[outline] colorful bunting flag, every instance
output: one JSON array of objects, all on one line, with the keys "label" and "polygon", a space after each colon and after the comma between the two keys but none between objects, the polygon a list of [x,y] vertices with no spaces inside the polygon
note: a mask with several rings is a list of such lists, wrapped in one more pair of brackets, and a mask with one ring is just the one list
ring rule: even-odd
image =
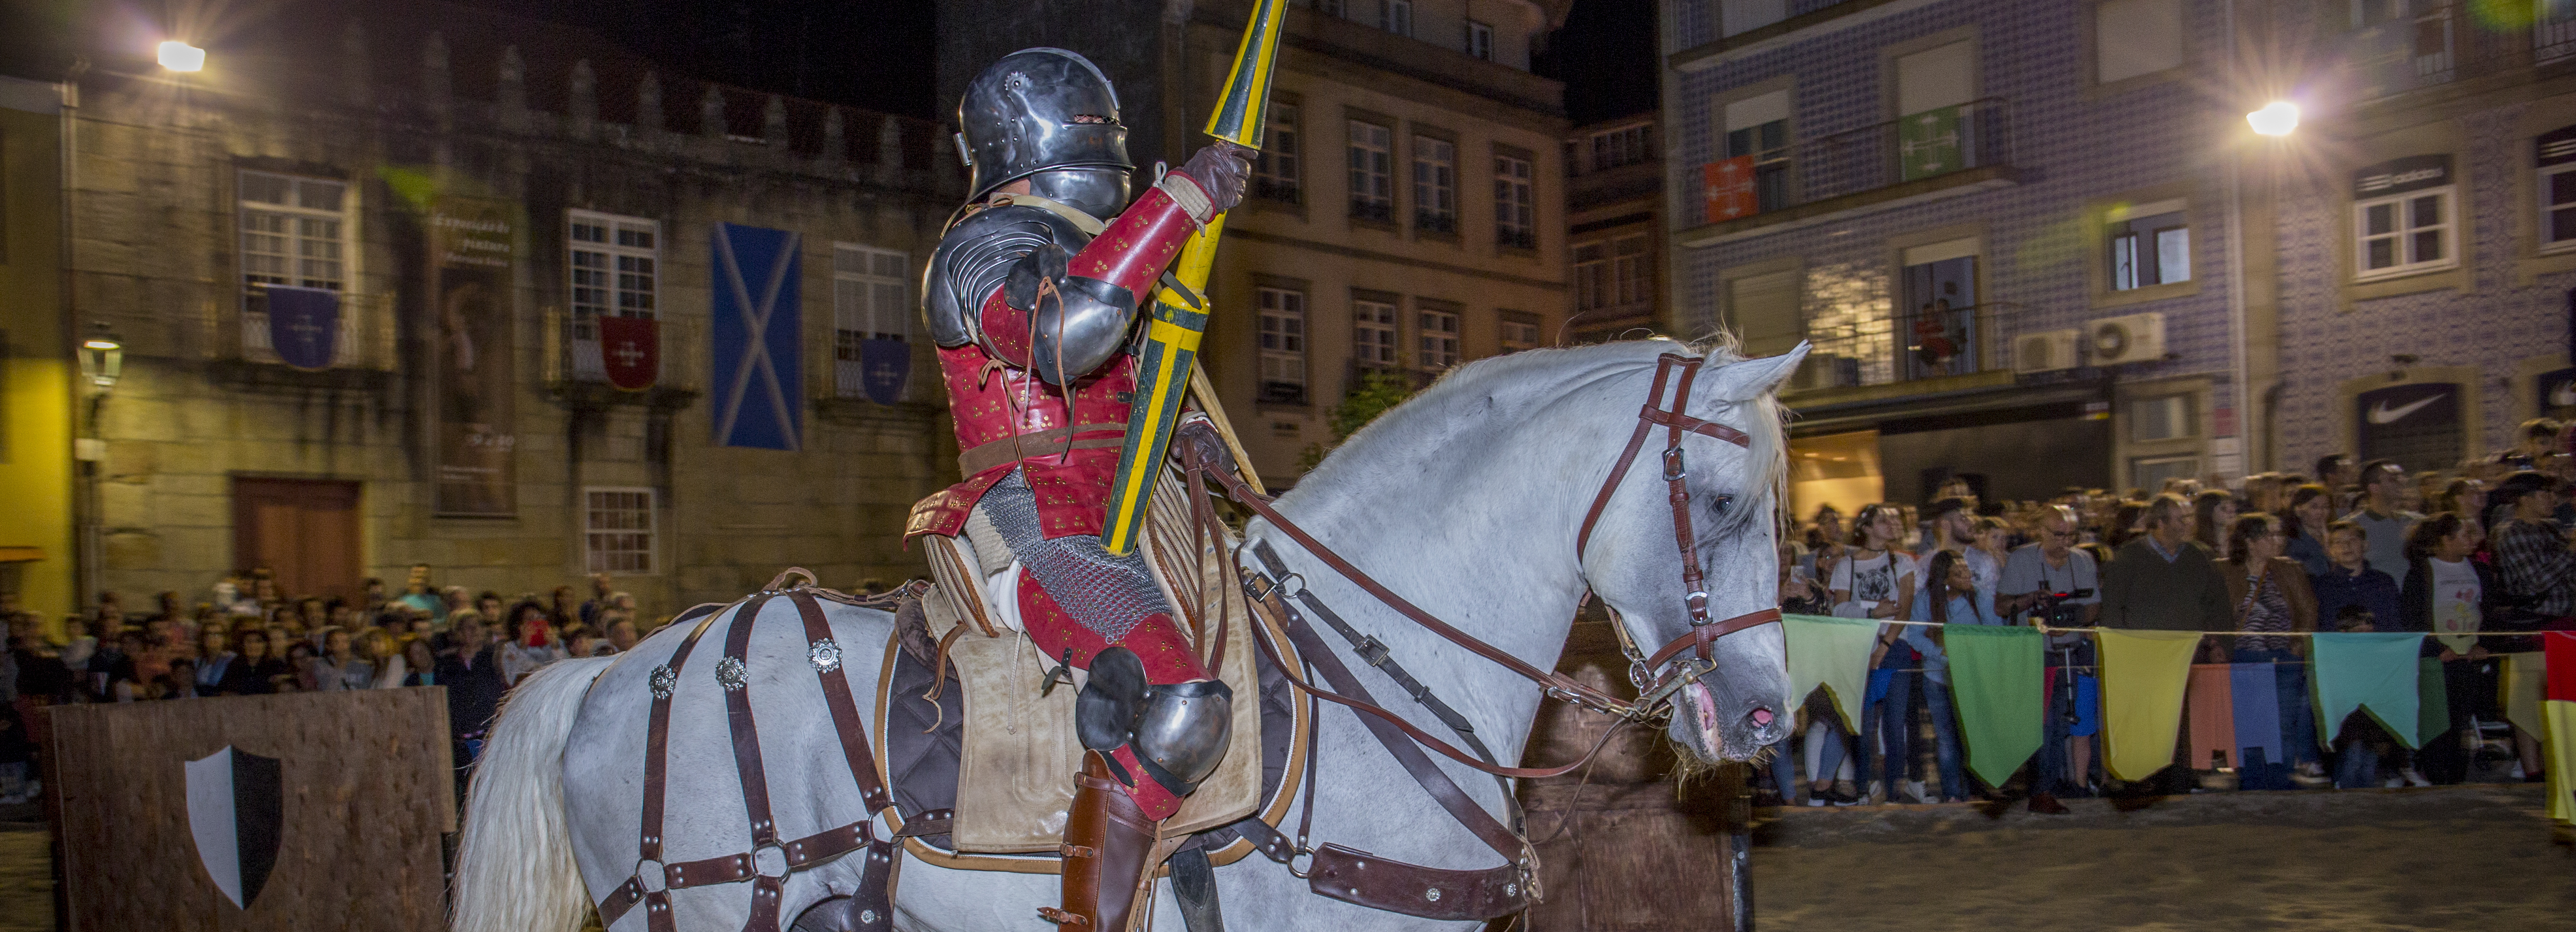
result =
[{"label": "colorful bunting flag", "polygon": [[2419,656],[2422,634],[2400,633],[2318,633],[2312,637],[2311,665],[2321,741],[2330,742],[2346,717],[2357,708],[2369,711],[2382,727],[2411,746],[2421,745],[2411,724],[2420,730]]},{"label": "colorful bunting flag", "polygon": [[2547,679],[2544,704],[2545,731],[2544,740],[2549,798],[2549,817],[2562,823],[2576,824],[2576,632],[2554,631],[2544,634],[2545,671]]},{"label": "colorful bunting flag", "polygon": [[2439,658],[2425,657],[2419,659],[2418,690],[2419,704],[2418,727],[2414,744],[2419,748],[2450,730],[2445,668]]},{"label": "colorful bunting flag", "polygon": [[1792,695],[1802,701],[1818,685],[1824,686],[1848,733],[1858,734],[1860,714],[1878,622],[1822,616],[1784,615],[1783,623]]},{"label": "colorful bunting flag", "polygon": [[1944,645],[1969,768],[1990,786],[2001,786],[2043,744],[2043,671],[2045,635],[2036,628],[2013,626],[1951,625],[1945,629]]},{"label": "colorful bunting flag", "polygon": [[[2240,787],[2246,789],[2291,789],[2289,770],[2277,666],[2272,662],[2230,663],[2232,716],[2240,771]],[[2259,761],[2251,753],[2258,750],[2262,752]]]},{"label": "colorful bunting flag", "polygon": [[2104,630],[2098,631],[2101,687],[2107,749],[2103,762],[2114,778],[2131,781],[2143,780],[2172,763],[2192,658],[2201,643],[2200,631]]},{"label": "colorful bunting flag", "polygon": [[2233,664],[2196,664],[2191,668],[2186,703],[2191,737],[2190,766],[2200,768],[2215,761],[2220,766],[2241,766],[2240,751],[2236,739],[2232,678]]},{"label": "colorful bunting flag", "polygon": [[2502,655],[2498,658],[2503,673],[2500,684],[2501,701],[2509,721],[2524,732],[2536,737],[2548,733],[2543,710],[2546,691],[2545,654],[2539,650]]}]

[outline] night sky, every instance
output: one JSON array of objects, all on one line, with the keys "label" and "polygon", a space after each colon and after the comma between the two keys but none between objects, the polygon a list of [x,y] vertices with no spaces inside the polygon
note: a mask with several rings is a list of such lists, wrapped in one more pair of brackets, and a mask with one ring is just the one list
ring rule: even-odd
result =
[{"label": "night sky", "polygon": [[[955,104],[933,100],[934,65],[927,59],[938,35],[932,0],[512,0],[449,0],[453,2],[583,28],[683,73],[718,82],[938,120]],[[1577,125],[1655,108],[1654,0],[1579,0],[1535,70],[1565,80],[1568,115]],[[182,8],[221,17],[292,5],[295,0],[41,0],[0,4],[0,72],[44,80],[58,79],[81,42],[77,20],[161,19]]]},{"label": "night sky", "polygon": [[[778,0],[458,0],[465,3],[594,29],[610,40],[686,72],[723,83],[869,107],[881,111],[938,119],[954,105],[932,100],[935,73],[923,52],[935,45],[936,27],[932,0],[871,0],[862,3]],[[1579,0],[1537,70],[1567,81],[1568,114],[1577,125],[1655,108],[1653,0]]]}]

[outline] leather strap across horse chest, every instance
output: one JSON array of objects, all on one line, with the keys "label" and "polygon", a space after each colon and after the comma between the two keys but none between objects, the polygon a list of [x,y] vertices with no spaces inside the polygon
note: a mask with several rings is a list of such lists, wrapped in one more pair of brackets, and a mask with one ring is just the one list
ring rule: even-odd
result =
[{"label": "leather strap across horse chest", "polygon": [[[891,927],[890,888],[896,837],[875,838],[874,815],[893,804],[878,775],[867,735],[842,668],[843,648],[832,638],[813,586],[780,587],[785,573],[767,591],[708,615],[676,648],[669,662],[654,669],[648,683],[654,699],[649,716],[639,859],[635,873],[598,906],[603,927],[612,926],[640,902],[650,932],[674,932],[668,890],[751,881],[753,901],[745,932],[767,932],[781,928],[780,904],[787,875],[865,847],[868,854],[844,926],[862,932],[881,932]],[[767,780],[749,691],[748,646],[755,620],[771,599],[783,596],[798,610],[807,642],[807,661],[815,672],[844,757],[868,813],[855,821],[792,840],[781,841],[771,811]],[[676,863],[662,863],[667,784],[669,710],[682,669],[701,637],[721,619],[726,625],[724,654],[714,674],[725,698],[732,747],[748,817],[751,845],[740,853]]]}]

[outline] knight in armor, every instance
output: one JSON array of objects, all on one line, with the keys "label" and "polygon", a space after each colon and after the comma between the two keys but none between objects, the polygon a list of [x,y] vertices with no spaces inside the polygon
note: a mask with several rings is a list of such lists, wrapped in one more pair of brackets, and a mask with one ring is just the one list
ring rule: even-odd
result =
[{"label": "knight in armor", "polygon": [[957,536],[972,524],[1005,542],[1018,563],[1017,606],[1023,626],[1046,656],[1088,672],[1075,713],[1084,756],[1063,841],[1062,906],[1040,911],[1065,932],[1124,930],[1159,827],[1216,767],[1229,746],[1232,696],[1192,649],[1138,550],[1116,557],[1102,547],[1103,525],[1136,386],[1133,348],[1140,306],[1192,233],[1241,199],[1248,170],[1243,150],[1221,141],[1199,151],[1130,204],[1132,164],[1113,86],[1092,62],[1070,51],[1035,47],[1005,56],[972,80],[959,107],[959,147],[971,171],[971,197],[943,235],[926,272],[922,301],[950,399],[965,480],[915,505],[905,533]]}]

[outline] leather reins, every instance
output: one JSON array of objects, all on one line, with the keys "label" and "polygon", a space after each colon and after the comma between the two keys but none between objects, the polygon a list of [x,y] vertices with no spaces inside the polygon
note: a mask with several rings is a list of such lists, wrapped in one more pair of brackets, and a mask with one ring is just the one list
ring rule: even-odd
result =
[{"label": "leather reins", "polygon": [[[1781,620],[1776,606],[1720,620],[1711,620],[1696,551],[1682,438],[1694,433],[1750,448],[1750,438],[1738,429],[1685,414],[1690,387],[1704,360],[1670,353],[1660,355],[1648,402],[1640,408],[1638,425],[1588,510],[1576,540],[1579,561],[1596,524],[1655,426],[1668,429],[1663,464],[1692,630],[1642,659],[1629,650],[1631,662],[1651,672],[1688,650],[1697,658],[1651,683],[1640,683],[1641,697],[1633,704],[1559,673],[1543,670],[1460,630],[1400,596],[1283,515],[1230,470],[1214,465],[1215,455],[1200,454],[1192,470],[1208,476],[1234,499],[1271,523],[1323,563],[1408,620],[1539,685],[1551,697],[1630,720],[1652,719],[1680,686],[1714,668],[1713,645],[1719,637]],[[1498,776],[1541,777],[1563,774],[1588,761],[1592,755],[1560,768],[1511,768],[1489,763],[1417,729],[1400,716],[1373,703],[1318,688],[1287,672],[1302,691],[1388,721],[1414,740],[1472,768]],[[1255,602],[1266,601],[1286,581],[1269,579],[1269,588],[1248,587]],[[1665,408],[1666,386],[1673,385],[1671,408]]]}]

